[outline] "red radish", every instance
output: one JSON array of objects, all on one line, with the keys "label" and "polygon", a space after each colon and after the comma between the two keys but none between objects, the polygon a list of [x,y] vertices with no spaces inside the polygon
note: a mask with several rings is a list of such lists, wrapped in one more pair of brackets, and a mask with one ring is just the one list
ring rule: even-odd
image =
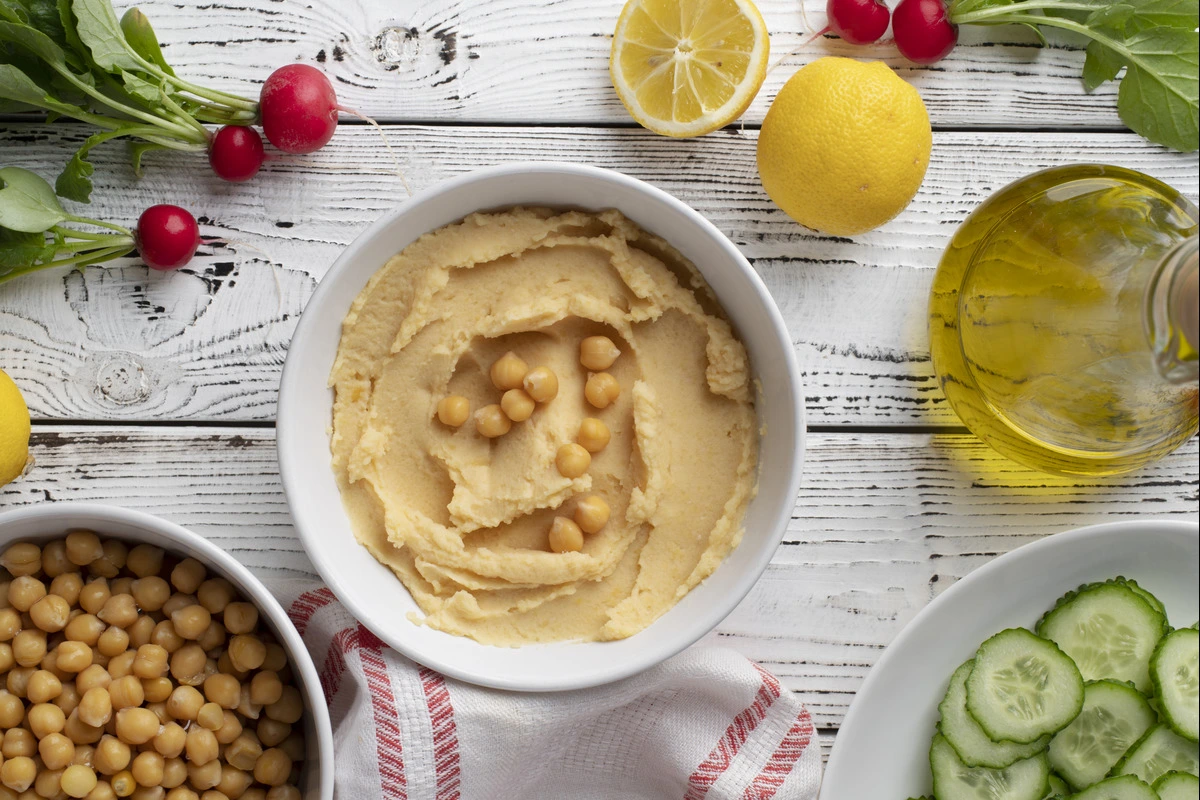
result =
[{"label": "red radish", "polygon": [[175,205],[162,204],[148,207],[140,217],[136,229],[135,240],[142,260],[153,269],[166,271],[179,268],[190,261],[200,243],[199,230],[195,218],[186,210]]},{"label": "red radish", "polygon": [[260,169],[265,159],[263,143],[261,137],[255,129],[246,126],[226,125],[218,130],[209,147],[209,158],[211,167],[218,176],[227,181],[234,182],[244,182],[253,177]]},{"label": "red radish", "polygon": [[880,0],[828,0],[827,5],[828,26],[826,30],[833,32],[846,41],[858,45],[870,44],[881,38],[886,31],[889,23],[890,13],[886,4]]},{"label": "red radish", "polygon": [[319,70],[306,64],[294,63],[275,70],[264,83],[260,95],[260,113],[263,130],[267,138],[274,146],[287,153],[302,154],[314,152],[326,144],[334,134],[338,120],[338,108],[336,95],[328,78]]},{"label": "red radish", "polygon": [[892,27],[896,45],[902,56],[915,63],[925,65],[933,64],[947,55],[957,43],[958,26],[949,21],[943,0],[902,0],[893,12]]}]

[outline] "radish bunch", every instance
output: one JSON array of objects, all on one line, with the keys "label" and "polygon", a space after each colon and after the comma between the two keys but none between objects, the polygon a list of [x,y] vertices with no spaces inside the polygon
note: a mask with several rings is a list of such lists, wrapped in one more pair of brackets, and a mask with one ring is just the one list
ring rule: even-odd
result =
[{"label": "radish bunch", "polygon": [[957,43],[957,26],[950,22],[944,0],[901,0],[892,13],[881,0],[827,0],[828,25],[820,34],[831,32],[850,43],[859,45],[877,42],[887,30],[890,21],[896,46],[903,56],[914,63],[925,65],[934,63],[947,55]]}]

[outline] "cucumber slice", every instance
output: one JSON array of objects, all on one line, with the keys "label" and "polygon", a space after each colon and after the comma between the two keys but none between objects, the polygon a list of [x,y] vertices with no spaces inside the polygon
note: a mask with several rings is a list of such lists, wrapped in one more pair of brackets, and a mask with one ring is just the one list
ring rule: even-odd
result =
[{"label": "cucumber slice", "polygon": [[1044,736],[1028,744],[993,741],[968,712],[966,706],[967,691],[966,683],[975,662],[971,660],[961,665],[951,677],[949,688],[939,707],[941,717],[938,728],[966,766],[981,766],[996,769],[1002,769],[1017,761],[1032,757],[1045,749],[1049,743],[1049,736]]},{"label": "cucumber slice", "polygon": [[1151,677],[1164,719],[1176,733],[1195,742],[1200,736],[1200,709],[1197,704],[1200,699],[1200,632],[1193,629],[1175,630],[1163,638],[1155,650],[1150,663]]},{"label": "cucumber slice", "polygon": [[1200,780],[1197,776],[1182,772],[1169,772],[1162,776],[1154,783],[1153,787],[1161,800],[1196,800],[1200,793]]},{"label": "cucumber slice", "polygon": [[967,681],[967,709],[991,739],[1022,743],[1029,743],[1063,728],[1076,717],[1083,705],[1083,683],[1078,667],[1053,643],[1020,627],[1000,632],[983,643],[976,653],[974,666]]},{"label": "cucumber slice", "polygon": [[1051,767],[1078,791],[1103,779],[1121,758],[1157,721],[1156,714],[1145,698],[1130,685],[1113,681],[1090,682],[1085,686],[1083,708],[1075,720],[1052,738],[1047,754]]},{"label": "cucumber slice", "polygon": [[1159,800],[1158,795],[1148,784],[1133,776],[1122,776],[1107,779],[1093,785],[1084,791],[1070,796],[1068,800]]},{"label": "cucumber slice", "polygon": [[1054,798],[1066,798],[1071,792],[1069,785],[1062,778],[1052,772],[1049,777],[1048,790],[1044,800],[1054,800]]},{"label": "cucumber slice", "polygon": [[1122,577],[1116,577],[1114,582],[1124,585],[1152,606],[1151,607],[1160,614],[1166,616],[1166,610],[1164,605],[1157,597],[1147,590],[1139,585],[1135,580]]},{"label": "cucumber slice", "polygon": [[1195,775],[1200,767],[1200,746],[1177,735],[1166,725],[1160,724],[1151,728],[1126,754],[1113,769],[1113,775],[1134,775],[1146,782],[1151,784],[1168,772],[1175,771],[1185,772]]},{"label": "cucumber slice", "polygon": [[1042,800],[1048,788],[1049,769],[1044,754],[1017,762],[999,771],[983,767],[970,767],[962,763],[955,751],[941,734],[935,734],[931,743],[930,756],[935,800]]},{"label": "cucumber slice", "polygon": [[1044,616],[1037,626],[1037,633],[1057,643],[1062,650],[1074,660],[1085,680],[1109,679],[1132,682],[1139,691],[1150,693],[1149,661],[1157,643],[1167,632],[1166,618],[1126,585],[1109,582],[1100,584],[1089,584],[1061,598],[1053,609]]}]

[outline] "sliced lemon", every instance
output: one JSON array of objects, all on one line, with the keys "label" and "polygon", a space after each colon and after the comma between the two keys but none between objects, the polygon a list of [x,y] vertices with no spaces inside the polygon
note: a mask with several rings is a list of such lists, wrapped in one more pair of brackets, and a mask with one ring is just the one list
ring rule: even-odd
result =
[{"label": "sliced lemon", "polygon": [[750,0],[628,0],[617,23],[610,60],[610,73],[615,89],[632,117],[640,124],[657,133],[674,137],[689,137],[705,134],[729,124],[747,109],[764,81],[769,53],[768,32],[762,16]]}]

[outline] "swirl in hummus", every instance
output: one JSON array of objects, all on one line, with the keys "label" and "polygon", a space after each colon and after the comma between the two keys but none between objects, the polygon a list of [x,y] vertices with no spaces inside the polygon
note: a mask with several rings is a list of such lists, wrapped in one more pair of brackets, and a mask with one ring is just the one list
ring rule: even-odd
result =
[{"label": "swirl in hummus", "polygon": [[[597,213],[518,208],[474,215],[420,237],[373,275],[348,312],[330,381],[334,391],[332,463],[358,541],[402,579],[431,627],[486,643],[509,646],[557,640],[609,640],[627,637],[647,627],[715,569],[741,540],[743,515],[755,492],[758,437],[747,355],[698,271],[672,247],[613,210]],[[559,394],[501,438],[483,438],[470,423],[456,429],[438,423],[435,410],[441,397],[463,395],[474,410],[500,399],[488,376],[489,365],[509,350],[558,374]],[[588,372],[579,364],[580,341],[596,334],[610,337],[623,353],[609,370],[623,387],[617,402],[599,412],[583,399]],[[601,531],[587,536],[581,552],[551,553],[546,535],[556,514],[569,516],[579,498],[595,494],[607,501],[612,517]],[[583,417],[602,418],[613,436],[582,476],[568,480],[554,467],[557,448],[574,440]]]}]

